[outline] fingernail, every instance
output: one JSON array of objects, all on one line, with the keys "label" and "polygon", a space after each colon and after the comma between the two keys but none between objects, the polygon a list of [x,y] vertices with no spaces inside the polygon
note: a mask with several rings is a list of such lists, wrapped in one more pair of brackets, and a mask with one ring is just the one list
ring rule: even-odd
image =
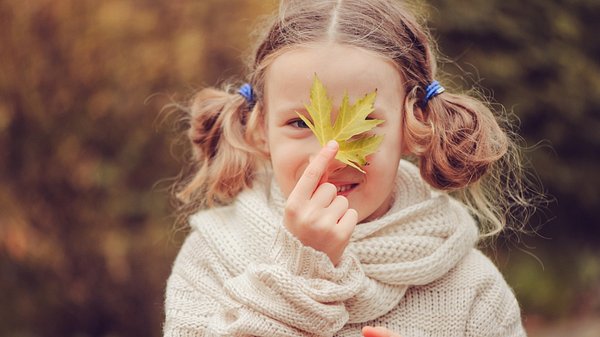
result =
[{"label": "fingernail", "polygon": [[336,141],[334,140],[330,140],[326,145],[329,149],[333,150],[337,149],[338,145]]}]

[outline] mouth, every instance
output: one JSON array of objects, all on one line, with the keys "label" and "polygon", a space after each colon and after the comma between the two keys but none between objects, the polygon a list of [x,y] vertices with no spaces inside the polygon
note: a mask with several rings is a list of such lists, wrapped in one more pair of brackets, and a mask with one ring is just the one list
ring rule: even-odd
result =
[{"label": "mouth", "polygon": [[337,195],[347,196],[348,195],[360,184],[339,184],[341,185],[336,184],[337,190]]}]

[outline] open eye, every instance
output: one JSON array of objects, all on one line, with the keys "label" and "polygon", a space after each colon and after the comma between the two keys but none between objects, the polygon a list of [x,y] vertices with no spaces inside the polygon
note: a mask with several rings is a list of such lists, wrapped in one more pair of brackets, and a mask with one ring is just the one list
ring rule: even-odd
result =
[{"label": "open eye", "polygon": [[301,119],[295,119],[288,122],[288,125],[291,125],[292,127],[299,128],[309,128],[307,124]]}]

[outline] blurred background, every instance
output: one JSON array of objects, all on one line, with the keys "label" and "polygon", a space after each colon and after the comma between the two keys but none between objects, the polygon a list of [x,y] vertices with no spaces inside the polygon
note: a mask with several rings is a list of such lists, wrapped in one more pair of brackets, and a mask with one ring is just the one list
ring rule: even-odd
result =
[{"label": "blurred background", "polygon": [[[177,140],[183,127],[161,109],[172,101],[185,101],[195,89],[229,79],[243,80],[243,61],[250,45],[249,37],[257,18],[274,10],[276,1],[252,0],[101,0],[0,0],[0,336],[160,336],[163,317],[163,292],[170,267],[186,233],[175,225],[168,188],[180,171],[187,151]],[[452,75],[453,85],[467,89],[474,85],[519,117],[521,133],[530,147],[526,155],[553,201],[531,220],[530,228],[538,228],[538,235],[500,237],[496,249],[487,249],[514,289],[523,309],[525,324],[530,336],[600,337],[600,150],[600,0],[469,0],[463,1],[433,0],[424,9],[430,18],[432,32],[447,60],[441,68]]]}]

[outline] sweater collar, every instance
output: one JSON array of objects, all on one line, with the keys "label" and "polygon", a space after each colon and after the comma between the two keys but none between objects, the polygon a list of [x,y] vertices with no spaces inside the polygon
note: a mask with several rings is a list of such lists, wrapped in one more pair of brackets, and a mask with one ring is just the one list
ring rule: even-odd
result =
[{"label": "sweater collar", "polygon": [[[372,298],[351,300],[345,303],[350,315],[350,322],[363,322],[380,316],[388,312],[398,304],[408,287],[428,284],[442,277],[458,264],[474,246],[478,237],[478,231],[473,219],[466,210],[465,206],[444,193],[432,190],[422,179],[416,166],[406,161],[401,161],[396,181],[393,204],[388,212],[378,219],[357,225],[345,253],[350,258],[360,261],[360,267],[376,290]],[[276,231],[282,226],[283,208],[286,200],[273,179],[269,184],[257,184],[253,190],[244,192],[238,197],[237,205],[243,209],[244,217],[255,219],[247,224],[253,228],[251,231],[265,235],[269,232]],[[363,311],[366,306],[374,309],[367,312]]]}]

